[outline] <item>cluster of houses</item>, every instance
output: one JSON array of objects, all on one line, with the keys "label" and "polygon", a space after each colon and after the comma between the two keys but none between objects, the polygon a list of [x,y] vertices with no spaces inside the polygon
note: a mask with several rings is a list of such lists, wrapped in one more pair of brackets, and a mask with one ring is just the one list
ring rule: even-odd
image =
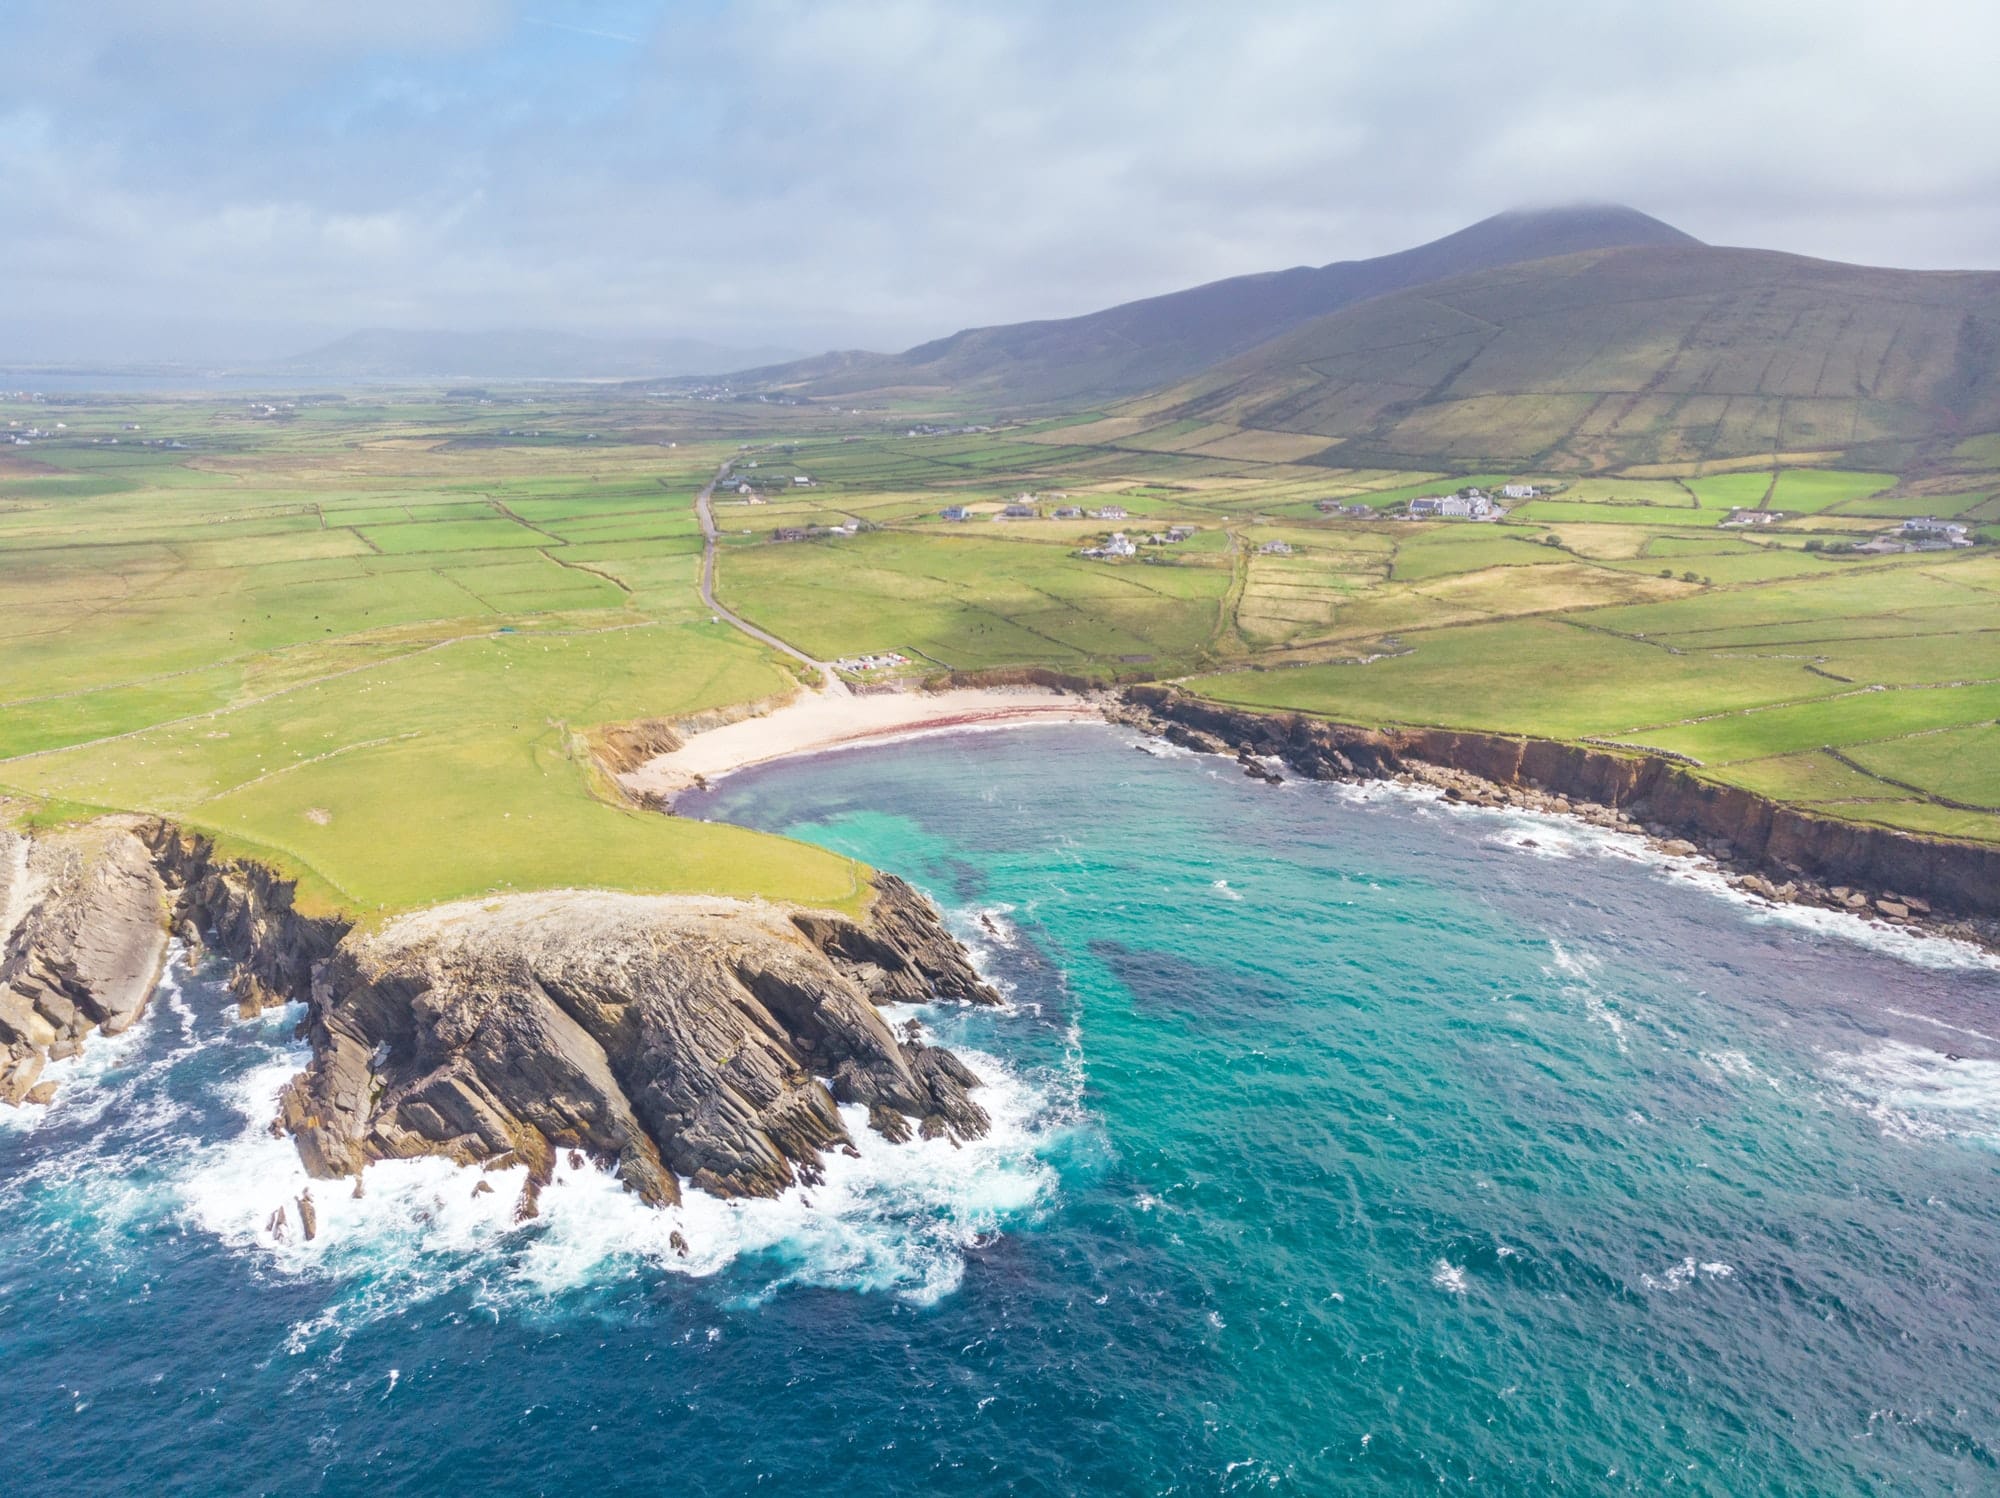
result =
[{"label": "cluster of houses", "polygon": [[[1107,559],[1128,558],[1137,555],[1138,545],[1124,531],[1115,531],[1101,544],[1083,549],[1078,555],[1091,559]],[[1177,544],[1188,539],[1198,532],[1198,527],[1190,525],[1173,525],[1164,532],[1152,533],[1145,537],[1145,544],[1158,546]]]},{"label": "cluster of houses", "polygon": [[994,428],[984,425],[947,426],[925,423],[921,423],[907,429],[904,436],[911,438],[937,436],[985,434],[991,432]]},{"label": "cluster of houses", "polygon": [[[1091,511],[1068,503],[1049,509],[1048,518],[1060,520],[1074,520],[1088,518],[1106,520],[1123,520],[1129,518],[1126,508],[1110,504]],[[1034,496],[1024,495],[1002,507],[993,518],[999,521],[1043,518],[1043,510],[1034,500]],[[972,509],[964,505],[951,505],[938,512],[945,522],[962,523],[974,518]]]},{"label": "cluster of houses", "polygon": [[1906,519],[1897,530],[1878,536],[1853,548],[1859,554],[1888,554],[1950,550],[1974,545],[1969,527],[1961,523],[1942,521],[1933,517]]},{"label": "cluster of houses", "polygon": [[[1409,517],[1415,519],[1497,520],[1506,513],[1496,499],[1476,487],[1469,487],[1450,494],[1423,496],[1410,500],[1406,508]],[[1379,513],[1375,506],[1362,501],[1330,497],[1315,502],[1315,508],[1322,514],[1350,519],[1376,519]],[[1509,483],[1499,487],[1499,497],[1508,500],[1529,500],[1548,491],[1540,487],[1523,483]]]},{"label": "cluster of houses", "polygon": [[910,665],[909,658],[898,652],[890,651],[843,658],[833,662],[837,669],[853,674],[901,668]]},{"label": "cluster of houses", "polygon": [[1498,519],[1504,512],[1492,498],[1477,488],[1471,488],[1453,494],[1413,498],[1408,505],[1408,513],[1411,519],[1457,519],[1486,521]]}]

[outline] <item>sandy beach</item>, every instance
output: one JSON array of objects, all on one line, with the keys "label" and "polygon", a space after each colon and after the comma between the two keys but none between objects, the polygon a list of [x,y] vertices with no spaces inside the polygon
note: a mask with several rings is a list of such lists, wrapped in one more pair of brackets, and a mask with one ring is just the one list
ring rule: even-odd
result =
[{"label": "sandy beach", "polygon": [[920,732],[1100,720],[1103,713],[1092,699],[1041,688],[1012,687],[863,695],[810,694],[774,711],[694,735],[677,751],[657,757],[618,778],[629,793],[672,799],[699,780],[711,780],[745,767],[784,757],[868,740]]}]

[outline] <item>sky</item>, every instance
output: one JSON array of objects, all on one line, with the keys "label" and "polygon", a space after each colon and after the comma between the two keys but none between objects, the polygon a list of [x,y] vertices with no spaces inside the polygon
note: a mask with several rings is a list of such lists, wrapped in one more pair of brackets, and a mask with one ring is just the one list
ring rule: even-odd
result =
[{"label": "sky", "polygon": [[898,348],[966,326],[1068,315],[1229,275],[1384,254],[1514,206],[1623,201],[1712,241],[1909,267],[2000,268],[2000,8],[1980,0],[1396,0],[1010,0],[818,0],[0,0],[0,360],[249,360],[287,355],[360,328],[553,329],[608,337],[691,336],[741,346]]}]

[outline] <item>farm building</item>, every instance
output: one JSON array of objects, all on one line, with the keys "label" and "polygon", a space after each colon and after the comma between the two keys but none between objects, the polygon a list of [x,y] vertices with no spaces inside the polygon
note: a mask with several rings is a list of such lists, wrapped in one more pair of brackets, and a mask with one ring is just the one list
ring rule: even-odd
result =
[{"label": "farm building", "polygon": [[1923,518],[1905,520],[1900,528],[1902,539],[1914,550],[1935,550],[1971,546],[1967,525],[1941,521],[1932,517]]},{"label": "farm building", "polygon": [[1126,558],[1136,555],[1137,547],[1123,532],[1113,532],[1105,542],[1096,547],[1086,549],[1080,554],[1085,557],[1102,559],[1113,558]]}]

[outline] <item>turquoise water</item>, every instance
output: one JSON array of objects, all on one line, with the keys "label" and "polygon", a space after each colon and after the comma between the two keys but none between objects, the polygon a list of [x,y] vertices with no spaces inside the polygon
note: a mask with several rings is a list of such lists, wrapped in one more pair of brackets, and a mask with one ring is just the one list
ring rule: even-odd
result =
[{"label": "turquoise water", "polygon": [[300,1055],[284,1021],[235,1023],[214,972],[177,974],[134,1037],[99,1052],[45,1119],[0,1125],[0,1373],[46,1492],[718,1492],[1321,1493],[1986,1493],[2000,1490],[2000,972],[1975,953],[1870,930],[1842,916],[1760,913],[1711,882],[1583,829],[1372,790],[1250,783],[1223,761],[1138,753],[1122,730],[1054,728],[924,739],[739,774],[688,811],[791,832],[897,870],[934,893],[1013,1001],[1004,1013],[921,1015],[988,1077],[997,1137],[965,1152],[876,1149],[805,1202],[690,1207],[691,1264],[663,1252],[665,1221],[581,1176],[550,1192],[548,1220],[514,1230],[446,1170],[372,1173],[367,1201],[327,1200],[326,1243],[272,1245],[258,1226],[290,1181],[289,1146],[261,1134],[271,1089]]}]

